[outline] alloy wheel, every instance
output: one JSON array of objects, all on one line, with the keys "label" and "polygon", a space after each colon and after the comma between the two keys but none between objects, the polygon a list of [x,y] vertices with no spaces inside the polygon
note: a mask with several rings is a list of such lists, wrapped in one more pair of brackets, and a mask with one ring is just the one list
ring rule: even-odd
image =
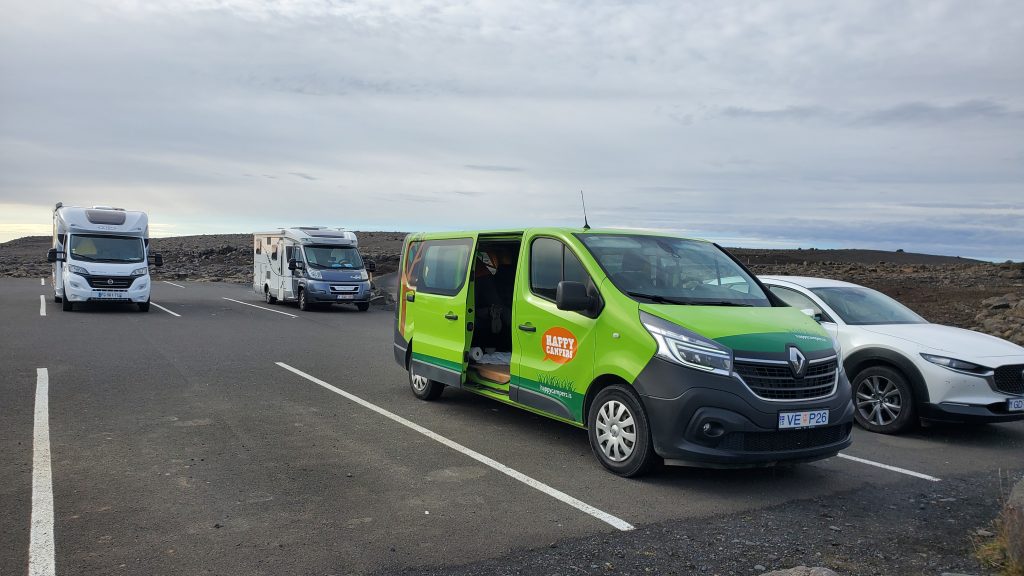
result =
[{"label": "alloy wheel", "polygon": [[856,392],[856,403],[857,409],[864,420],[880,426],[885,426],[890,424],[898,418],[903,408],[903,398],[897,385],[892,381],[882,376],[871,376],[862,380]]}]

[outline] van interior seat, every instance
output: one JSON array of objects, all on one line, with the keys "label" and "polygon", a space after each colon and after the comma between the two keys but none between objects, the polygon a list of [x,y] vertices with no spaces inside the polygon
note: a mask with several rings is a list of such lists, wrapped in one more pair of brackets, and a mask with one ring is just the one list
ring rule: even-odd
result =
[{"label": "van interior seat", "polygon": [[510,374],[510,365],[475,364],[471,367],[479,376],[487,380],[500,384],[507,384],[511,381]]}]

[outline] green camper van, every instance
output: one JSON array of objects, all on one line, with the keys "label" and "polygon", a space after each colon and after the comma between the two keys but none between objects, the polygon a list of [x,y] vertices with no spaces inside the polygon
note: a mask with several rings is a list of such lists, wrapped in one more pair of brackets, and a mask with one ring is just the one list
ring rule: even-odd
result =
[{"label": "green camper van", "polygon": [[394,343],[394,359],[407,370],[412,392],[422,400],[438,399],[445,387],[459,388],[588,430],[592,450],[604,467],[622,476],[639,476],[661,459],[668,464],[714,467],[744,467],[827,458],[850,445],[853,415],[850,388],[832,339],[809,315],[778,300],[738,261],[714,243],[647,232],[556,228],[522,230],[419,233],[406,237],[402,255]]}]

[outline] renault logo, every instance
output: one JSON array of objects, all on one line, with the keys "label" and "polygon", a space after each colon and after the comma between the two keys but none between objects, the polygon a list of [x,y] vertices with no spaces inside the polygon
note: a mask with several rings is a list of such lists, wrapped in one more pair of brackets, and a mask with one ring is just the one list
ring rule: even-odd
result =
[{"label": "renault logo", "polygon": [[108,279],[107,282],[108,285],[112,285],[114,284],[114,280],[112,279]]},{"label": "renault logo", "polygon": [[788,346],[788,363],[795,378],[803,378],[806,372],[807,366],[807,360],[804,354],[795,346]]}]

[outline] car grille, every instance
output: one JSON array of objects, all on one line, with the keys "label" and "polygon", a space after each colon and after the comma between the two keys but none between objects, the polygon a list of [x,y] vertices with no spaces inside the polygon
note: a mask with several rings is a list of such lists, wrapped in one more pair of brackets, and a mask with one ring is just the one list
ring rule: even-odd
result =
[{"label": "car grille", "polygon": [[828,361],[809,364],[805,376],[801,378],[795,378],[788,365],[759,363],[755,361],[735,361],[735,371],[755,394],[763,399],[778,400],[800,400],[824,397],[831,394],[836,383],[838,360],[832,359]]},{"label": "car grille", "polygon": [[1011,365],[1009,366],[1003,366],[995,369],[994,376],[995,386],[997,390],[1009,394],[1014,394],[1019,395],[1024,394],[1024,365]]},{"label": "car grille", "polygon": [[717,447],[726,450],[748,452],[763,452],[788,451],[820,447],[838,443],[844,440],[850,433],[853,424],[847,424],[826,427],[795,430],[783,430],[767,432],[733,432],[726,435]]},{"label": "car grille", "polygon": [[86,279],[91,287],[97,289],[128,289],[137,277],[127,276],[88,276]]}]

